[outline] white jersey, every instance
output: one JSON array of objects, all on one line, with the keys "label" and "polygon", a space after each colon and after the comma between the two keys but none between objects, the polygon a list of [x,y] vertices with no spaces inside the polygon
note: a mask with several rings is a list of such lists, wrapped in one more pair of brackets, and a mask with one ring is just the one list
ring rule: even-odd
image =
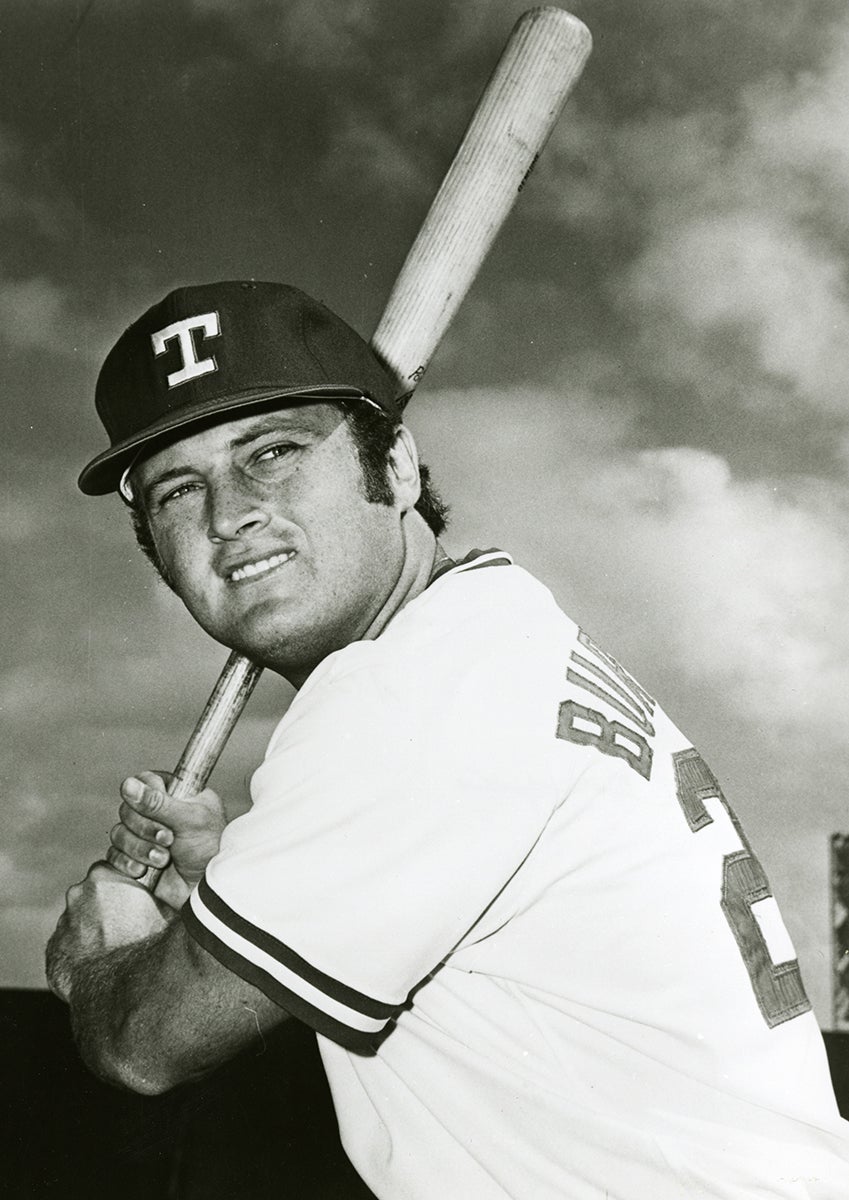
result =
[{"label": "white jersey", "polygon": [[377,1197],[474,1200],[742,1200],[845,1200],[849,1195],[849,1127],[837,1113],[821,1038],[768,883],[708,766],[647,693],[559,610],[548,590],[494,551],[456,566],[403,609],[376,641],[355,643],[327,658],[308,679],[277,729],[253,783],[254,808],[231,824],[184,916],[192,935],[221,961],[317,1030],[347,1152]]}]

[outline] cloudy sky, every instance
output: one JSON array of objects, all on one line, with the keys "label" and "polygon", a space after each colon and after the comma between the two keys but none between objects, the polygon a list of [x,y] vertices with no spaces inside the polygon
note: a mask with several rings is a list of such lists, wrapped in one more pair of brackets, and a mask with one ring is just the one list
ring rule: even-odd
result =
[{"label": "cloudy sky", "polygon": [[[501,544],[548,583],[569,613],[640,677],[702,750],[744,822],[781,902],[820,1021],[830,1024],[827,861],[828,834],[849,829],[846,728],[849,723],[849,402],[849,17],[843,0],[574,0],[596,39],[592,59],[529,185],[411,407],[410,423],[455,512],[449,549]],[[2,581],[0,930],[4,986],[42,986],[41,953],[67,887],[104,850],[121,777],[137,768],[173,765],[225,655],[193,627],[135,550],[121,503],[77,494],[77,471],[105,442],[90,399],[99,361],[124,326],[175,284],[217,278],[283,279],[323,298],[367,336],[523,0],[130,0],[4,0],[0,21],[0,352],[4,433],[0,446]],[[289,693],[280,681],[264,679],[215,777],[219,789],[243,806],[248,776]]]}]

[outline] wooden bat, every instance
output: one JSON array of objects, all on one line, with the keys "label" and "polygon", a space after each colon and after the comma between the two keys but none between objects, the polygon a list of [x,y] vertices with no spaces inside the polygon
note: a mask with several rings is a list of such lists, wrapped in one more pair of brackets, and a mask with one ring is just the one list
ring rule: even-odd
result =
[{"label": "wooden bat", "polygon": [[[371,342],[372,349],[396,377],[398,398],[404,405],[421,378],[539,156],[571,90],[580,75],[591,48],[590,32],[577,18],[557,7],[540,7],[526,12],[516,23],[444,179],[402,267]],[[230,657],[176,768],[168,791],[182,800],[203,789],[261,673],[261,668],[234,652]],[[152,891],[161,873],[150,867],[140,881]]]}]

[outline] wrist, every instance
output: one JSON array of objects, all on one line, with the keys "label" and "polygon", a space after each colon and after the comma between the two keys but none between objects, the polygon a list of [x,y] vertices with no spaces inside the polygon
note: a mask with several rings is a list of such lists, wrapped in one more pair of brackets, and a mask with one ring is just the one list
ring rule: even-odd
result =
[{"label": "wrist", "polygon": [[167,906],[168,912],[164,914],[169,921],[175,919],[193,891],[194,885],[185,878],[172,864],[161,875],[154,890],[154,897],[162,905]]}]

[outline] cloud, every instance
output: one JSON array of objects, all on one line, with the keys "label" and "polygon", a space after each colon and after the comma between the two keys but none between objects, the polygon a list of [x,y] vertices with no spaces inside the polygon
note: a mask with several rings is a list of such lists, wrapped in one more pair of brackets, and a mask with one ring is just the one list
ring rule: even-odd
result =
[{"label": "cloud", "polygon": [[190,12],[197,18],[213,18],[225,21],[242,46],[261,59],[280,59],[297,63],[300,67],[317,68],[327,71],[353,67],[367,59],[374,45],[377,22],[374,3],[369,0],[346,0],[342,5],[334,0],[290,0],[284,5],[269,5],[263,0],[248,0],[236,7],[226,0],[190,0]]},{"label": "cloud", "polygon": [[[690,58],[673,69],[693,86],[678,97],[674,111],[660,102],[660,88],[649,88],[652,103],[636,103],[613,122],[592,73],[582,81],[541,162],[525,202],[538,219],[559,222],[565,237],[589,244],[600,268],[595,271],[621,335],[621,361],[647,393],[671,388],[687,403],[749,410],[793,425],[802,411],[845,422],[849,364],[849,243],[845,220],[849,197],[849,138],[843,116],[849,103],[849,30],[844,13],[826,4],[821,10],[832,39],[804,38],[794,65],[785,36],[758,6],[731,21],[743,47],[761,30],[764,49],[722,94],[702,89]],[[670,21],[647,69],[650,77],[671,66],[676,21]],[[690,4],[690,13],[720,12],[728,6]],[[650,25],[660,14],[651,4],[645,16]],[[602,40],[596,51],[608,56],[612,49]]]},{"label": "cloud", "polygon": [[[840,115],[848,104],[849,31],[844,29],[832,54],[818,72],[809,71],[791,80],[775,73],[741,90],[741,115],[714,120],[714,113],[642,123],[638,130],[619,130],[617,160],[632,188],[649,199],[644,242],[622,277],[621,304],[640,307],[662,366],[671,377],[689,378],[702,395],[722,388],[735,391],[737,401],[781,411],[799,406],[844,415],[849,373],[849,242],[845,234],[845,213],[849,197],[849,142]],[[654,189],[641,163],[656,171]],[[735,389],[730,377],[736,371],[742,385]]]},{"label": "cloud", "polygon": [[40,528],[39,505],[33,498],[20,491],[5,487],[0,493],[0,544],[11,549],[18,544],[28,544]]},{"label": "cloud", "polygon": [[744,93],[743,100],[748,122],[747,135],[753,154],[761,154],[773,173],[780,171],[796,183],[788,190],[791,200],[797,193],[800,182],[807,185],[807,200],[811,203],[837,204],[837,211],[831,214],[845,223],[845,208],[841,207],[849,188],[849,131],[845,117],[849,99],[849,27],[845,26],[835,33],[830,51],[819,70],[802,72],[790,79],[774,74],[751,85]]},{"label": "cloud", "polygon": [[640,452],[600,471],[593,489],[610,497],[614,544],[620,543],[614,559],[624,590],[662,610],[666,641],[678,667],[700,685],[717,689],[738,712],[768,714],[776,734],[813,735],[838,742],[849,718],[849,635],[842,616],[849,577],[848,521],[839,490],[802,482],[736,481],[722,458],[686,448]]},{"label": "cloud", "polygon": [[416,146],[405,140],[399,131],[365,120],[359,107],[353,105],[347,108],[331,137],[329,152],[324,161],[322,173],[324,179],[349,187],[353,190],[386,191],[400,200],[405,197],[427,194],[434,188],[427,162],[423,163],[416,151]]},{"label": "cloud", "polygon": [[69,316],[63,291],[44,277],[25,280],[0,282],[0,333],[6,342],[23,349],[44,348],[55,350],[60,343],[73,344],[73,336],[69,337]]},{"label": "cloud", "polygon": [[[776,410],[788,406],[793,413],[802,399],[808,407],[845,415],[849,379],[849,300],[845,279],[845,267],[799,227],[764,215],[762,210],[697,218],[668,227],[654,238],[627,271],[618,295],[620,303],[637,308],[651,321],[674,374],[676,345],[687,345],[700,368],[699,390],[710,388],[710,377],[727,379],[728,368],[712,372],[712,359],[731,346],[735,367],[743,367],[744,378],[756,370],[771,387],[769,405]],[[765,388],[750,393],[742,386],[738,392],[742,403],[763,405]]]},{"label": "cloud", "polygon": [[[0,261],[0,338],[11,352],[45,351],[55,356],[98,355],[103,344],[103,332],[99,323],[84,310],[77,280],[61,281],[67,244],[72,244],[83,225],[77,205],[59,188],[47,192],[43,179],[29,177],[30,159],[38,156],[23,137],[0,125],[0,227],[4,233],[5,251]],[[33,272],[31,263],[41,261],[41,268]],[[97,237],[98,230],[92,226],[89,233]]]},{"label": "cloud", "polygon": [[[38,172],[33,170],[33,148],[25,134],[14,129],[10,119],[0,122],[0,222],[10,232],[36,242],[41,239],[55,243],[69,236],[76,227],[75,206],[60,192],[45,192],[42,180],[36,182]],[[11,240],[7,234],[6,258]]]},{"label": "cloud", "polygon": [[61,903],[56,902],[43,906],[14,905],[0,909],[0,938],[4,946],[4,973],[9,982],[5,986],[36,989],[46,987],[43,967],[44,950],[61,911]]}]

